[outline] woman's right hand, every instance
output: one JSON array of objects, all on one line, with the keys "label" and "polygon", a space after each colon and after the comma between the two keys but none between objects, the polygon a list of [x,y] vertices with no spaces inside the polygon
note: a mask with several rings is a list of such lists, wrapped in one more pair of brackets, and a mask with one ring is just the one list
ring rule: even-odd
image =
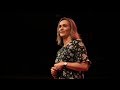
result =
[{"label": "woman's right hand", "polygon": [[54,78],[56,77],[57,73],[57,69],[55,67],[51,67],[51,73]]}]

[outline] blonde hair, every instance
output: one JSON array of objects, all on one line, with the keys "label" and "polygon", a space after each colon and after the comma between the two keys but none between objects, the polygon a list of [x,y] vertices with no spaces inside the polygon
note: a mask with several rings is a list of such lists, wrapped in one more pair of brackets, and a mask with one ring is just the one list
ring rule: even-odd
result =
[{"label": "blonde hair", "polygon": [[70,24],[71,32],[70,30],[70,35],[72,39],[80,39],[80,36],[78,32],[77,27],[74,21],[70,18],[68,18],[64,17],[60,19],[58,23],[57,30],[57,39],[56,40],[58,45],[62,45],[63,41],[62,43],[62,39],[59,34],[59,23],[63,20],[67,20]]}]

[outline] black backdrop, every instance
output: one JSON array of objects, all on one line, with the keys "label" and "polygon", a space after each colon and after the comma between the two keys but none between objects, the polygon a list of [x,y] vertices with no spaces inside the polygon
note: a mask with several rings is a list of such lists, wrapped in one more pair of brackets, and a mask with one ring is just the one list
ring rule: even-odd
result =
[{"label": "black backdrop", "polygon": [[74,19],[78,27],[79,32],[85,44],[88,51],[88,55],[90,60],[92,61],[92,65],[90,69],[86,74],[86,78],[91,79],[112,78],[114,77],[114,73],[116,69],[118,66],[116,68],[116,63],[118,59],[115,58],[117,57],[116,50],[118,49],[116,44],[118,41],[117,33],[119,22],[118,24],[120,17],[119,19],[120,12],[116,10],[111,10],[111,8],[106,8],[102,9],[97,7],[85,7],[87,8],[82,9],[84,8],[73,10],[65,10],[61,9],[49,10],[43,10],[39,8],[19,8],[9,9],[9,8],[2,11],[1,12],[1,23],[2,21],[1,28],[1,53],[0,78],[26,78],[49,79],[51,78],[50,69],[53,64],[55,59],[56,53],[59,48],[56,44],[56,30],[57,24],[60,18],[66,16],[64,17],[69,17]]}]

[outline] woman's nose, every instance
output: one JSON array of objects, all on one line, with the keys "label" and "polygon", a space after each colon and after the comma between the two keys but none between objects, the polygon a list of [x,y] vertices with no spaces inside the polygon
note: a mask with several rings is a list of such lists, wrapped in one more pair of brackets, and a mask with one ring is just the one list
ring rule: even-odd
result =
[{"label": "woman's nose", "polygon": [[63,28],[61,28],[60,27],[59,32],[63,30]]}]

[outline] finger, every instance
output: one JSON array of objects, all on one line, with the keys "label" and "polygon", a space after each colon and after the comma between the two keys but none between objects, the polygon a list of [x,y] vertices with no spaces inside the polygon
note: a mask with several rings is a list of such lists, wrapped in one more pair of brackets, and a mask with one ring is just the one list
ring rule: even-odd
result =
[{"label": "finger", "polygon": [[55,67],[51,68],[54,70],[57,70],[57,68]]}]

